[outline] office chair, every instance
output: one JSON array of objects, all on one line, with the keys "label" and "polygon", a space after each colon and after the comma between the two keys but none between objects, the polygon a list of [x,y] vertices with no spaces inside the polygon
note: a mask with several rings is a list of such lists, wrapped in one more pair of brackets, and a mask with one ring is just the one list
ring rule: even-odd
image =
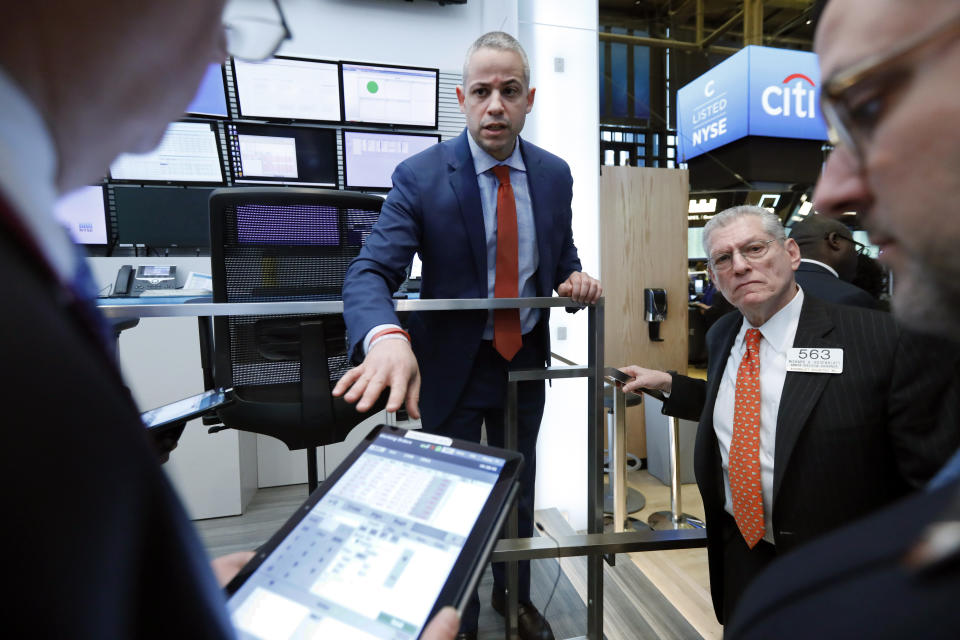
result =
[{"label": "office chair", "polygon": [[[209,198],[213,302],[250,302],[316,300],[339,300],[347,267],[360,250],[378,216],[383,201],[381,197],[333,190],[277,187],[216,189]],[[349,368],[344,322],[341,314],[325,315],[215,317],[213,322],[212,381],[214,386],[234,389],[235,402],[216,411],[223,427],[264,434],[281,440],[291,450],[307,449],[309,491],[317,487],[316,447],[343,441],[351,428],[385,406],[387,394],[367,413],[358,413],[352,405],[330,395],[331,388]]]}]

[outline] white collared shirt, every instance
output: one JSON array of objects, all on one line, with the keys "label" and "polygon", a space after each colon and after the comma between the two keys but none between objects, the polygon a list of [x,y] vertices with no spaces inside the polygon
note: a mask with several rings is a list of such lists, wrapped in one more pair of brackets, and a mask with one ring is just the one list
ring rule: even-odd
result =
[{"label": "white collared shirt", "polygon": [[53,140],[41,116],[28,97],[4,70],[0,67],[0,112],[4,113],[0,121],[0,191],[32,237],[48,262],[64,284],[71,283],[76,272],[77,253],[65,228],[53,216],[53,209],[58,196],[56,185],[57,158]]},{"label": "white collared shirt", "polygon": [[761,420],[760,431],[760,466],[766,531],[763,539],[773,544],[772,500],[777,419],[786,372],[786,358],[788,350],[793,346],[804,297],[800,287],[792,300],[761,326],[753,327],[745,318],[732,346],[720,383],[713,415],[714,427],[720,448],[722,464],[726,511],[733,515],[728,465],[732,436],[737,372],[745,351],[745,334],[748,329],[755,328],[761,331],[760,352]]}]

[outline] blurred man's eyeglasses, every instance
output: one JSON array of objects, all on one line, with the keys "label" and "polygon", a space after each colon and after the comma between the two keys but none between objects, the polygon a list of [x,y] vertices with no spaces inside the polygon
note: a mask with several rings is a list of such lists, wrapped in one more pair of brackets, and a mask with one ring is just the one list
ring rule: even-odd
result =
[{"label": "blurred man's eyeglasses", "polygon": [[833,232],[826,234],[826,238],[830,238],[831,233],[834,233],[836,238],[848,241],[848,242],[852,243],[858,255],[863,255],[867,252],[868,246],[852,238],[843,236],[835,232]]},{"label": "blurred man's eyeglasses", "polygon": [[274,55],[283,42],[291,38],[291,33],[286,22],[278,0],[265,1],[261,0],[230,0],[224,8],[223,19],[227,50],[231,56],[245,61],[256,62],[266,60]]},{"label": "blurred man's eyeglasses", "polygon": [[886,101],[896,89],[903,87],[914,71],[912,64],[916,55],[934,45],[960,35],[960,15],[953,18],[891,50],[870,58],[835,74],[824,83],[821,95],[821,109],[827,122],[830,141],[834,146],[844,145],[858,161],[862,162],[866,147],[887,107]]},{"label": "blurred man's eyeglasses", "polygon": [[[763,258],[768,252],[770,244],[776,241],[776,239],[772,239],[765,241],[754,241],[735,250],[742,256],[744,260],[750,263],[757,261]],[[729,271],[733,266],[734,260],[733,253],[718,253],[711,257],[707,262],[713,271],[720,273]]]}]

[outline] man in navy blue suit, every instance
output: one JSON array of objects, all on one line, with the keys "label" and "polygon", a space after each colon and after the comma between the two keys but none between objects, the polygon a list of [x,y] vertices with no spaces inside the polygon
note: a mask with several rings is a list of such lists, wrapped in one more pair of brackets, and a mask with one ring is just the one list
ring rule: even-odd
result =
[{"label": "man in navy blue suit", "polygon": [[[548,309],[414,313],[408,320],[409,335],[402,330],[390,299],[414,254],[419,251],[423,264],[421,298],[470,298],[551,296],[553,291],[582,303],[593,303],[601,296],[600,282],[582,272],[571,230],[572,177],[566,162],[518,137],[535,100],[526,55],[519,43],[507,33],[493,32],[483,35],[468,49],[457,97],[468,127],[460,136],[435,146],[399,164],[393,175],[393,188],[383,206],[378,223],[346,275],[343,294],[351,357],[360,364],[341,379],[333,393],[368,409],[386,386],[391,388],[386,410],[395,411],[404,403],[411,418],[422,417],[424,430],[478,442],[484,423],[489,444],[503,446],[503,414],[508,369],[543,366],[549,355]],[[519,536],[532,536],[536,442],[543,410],[544,383],[528,382],[520,384],[518,447],[526,462],[521,482]],[[520,637],[552,639],[550,627],[529,600],[529,563],[520,563]],[[461,637],[475,637],[479,598],[475,595],[463,618]],[[494,566],[493,607],[502,613],[505,582],[502,567]]]}]

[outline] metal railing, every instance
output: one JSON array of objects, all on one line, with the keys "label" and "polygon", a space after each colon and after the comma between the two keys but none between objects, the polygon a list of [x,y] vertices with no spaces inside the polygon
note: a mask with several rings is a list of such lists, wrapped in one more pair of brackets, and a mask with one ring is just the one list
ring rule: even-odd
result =
[{"label": "metal railing", "polygon": [[[508,563],[506,638],[517,638],[517,562],[521,560],[587,556],[587,639],[603,640],[603,563],[605,557],[612,562],[613,554],[646,551],[703,547],[706,543],[705,530],[623,531],[626,509],[624,394],[616,383],[625,381],[624,373],[604,367],[604,301],[602,297],[597,303],[586,307],[588,315],[588,365],[568,366],[513,371],[509,372],[505,427],[505,446],[515,449],[517,442],[517,386],[520,381],[586,377],[588,384],[588,475],[587,534],[557,537],[557,544],[538,538],[517,538],[516,506],[507,524],[508,537],[498,542],[490,560]],[[298,314],[338,314],[343,312],[342,301],[279,302],[101,305],[100,310],[109,318],[287,315]],[[397,311],[486,310],[508,308],[580,307],[570,298],[538,297],[534,298],[431,299],[395,300]],[[605,378],[614,383],[614,414],[617,427],[611,449],[610,479],[614,493],[614,532],[604,533],[603,504],[603,435],[605,431],[603,400]]]}]

